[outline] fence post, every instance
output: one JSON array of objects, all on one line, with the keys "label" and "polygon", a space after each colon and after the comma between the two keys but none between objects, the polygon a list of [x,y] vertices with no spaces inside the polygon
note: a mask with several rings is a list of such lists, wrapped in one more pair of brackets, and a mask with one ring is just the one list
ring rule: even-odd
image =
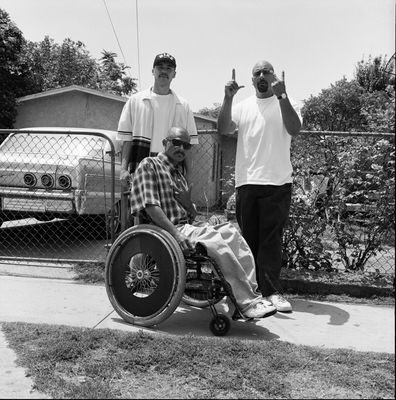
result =
[{"label": "fence post", "polygon": [[121,233],[129,227],[129,209],[128,200],[130,193],[128,186],[121,184],[121,216],[120,214],[121,220]]}]

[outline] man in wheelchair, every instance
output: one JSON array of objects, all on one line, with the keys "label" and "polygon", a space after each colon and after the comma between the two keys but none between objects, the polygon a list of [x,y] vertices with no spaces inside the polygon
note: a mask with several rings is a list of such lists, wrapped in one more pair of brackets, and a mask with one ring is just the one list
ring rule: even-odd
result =
[{"label": "man in wheelchair", "polygon": [[246,242],[235,227],[229,222],[216,225],[193,223],[196,215],[196,210],[190,195],[191,191],[184,176],[183,163],[187,153],[191,147],[189,134],[184,128],[172,127],[163,141],[164,151],[153,157],[148,157],[142,160],[134,173],[131,188],[131,213],[135,216],[141,216],[148,221],[168,231],[176,240],[184,254],[188,255],[195,250],[195,244],[199,243],[204,246],[209,256],[215,260],[226,280],[230,285],[240,312],[247,318],[264,318],[276,313],[276,308],[257,292],[257,283],[255,273],[255,264],[253,256]]}]

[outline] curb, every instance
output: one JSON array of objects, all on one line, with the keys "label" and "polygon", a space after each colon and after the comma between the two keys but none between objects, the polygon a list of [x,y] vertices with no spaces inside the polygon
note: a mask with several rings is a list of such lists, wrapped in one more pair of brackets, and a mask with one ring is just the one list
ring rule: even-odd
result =
[{"label": "curb", "polygon": [[314,282],[295,279],[287,279],[283,278],[280,281],[285,292],[296,294],[310,294],[331,295],[329,294],[338,295],[347,295],[358,298],[383,297],[394,297],[395,291],[393,287],[380,287],[363,285],[345,284],[331,284],[320,282]]}]

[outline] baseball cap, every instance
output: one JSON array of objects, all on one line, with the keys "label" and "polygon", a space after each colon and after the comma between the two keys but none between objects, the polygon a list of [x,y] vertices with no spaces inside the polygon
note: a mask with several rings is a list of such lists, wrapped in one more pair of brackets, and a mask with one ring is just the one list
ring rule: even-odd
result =
[{"label": "baseball cap", "polygon": [[157,55],[154,60],[153,67],[162,63],[162,62],[166,62],[168,63],[175,68],[176,68],[176,61],[174,57],[168,53],[161,53]]}]

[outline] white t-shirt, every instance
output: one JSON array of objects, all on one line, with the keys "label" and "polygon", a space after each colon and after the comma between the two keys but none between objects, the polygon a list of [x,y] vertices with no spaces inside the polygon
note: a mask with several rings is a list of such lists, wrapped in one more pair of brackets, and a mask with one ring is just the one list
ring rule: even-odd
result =
[{"label": "white t-shirt", "polygon": [[[154,117],[153,96],[157,95],[150,89],[132,94],[125,104],[121,113],[118,125],[117,140],[124,141],[133,141],[135,146],[142,145],[149,148],[152,152],[163,151],[163,146],[150,149],[153,136],[154,124]],[[199,144],[196,126],[193,113],[188,104],[182,97],[178,96],[175,92],[171,91],[170,95],[160,96],[157,97],[164,97],[171,102],[170,112],[168,112],[166,122],[163,126],[166,127],[165,135],[161,138],[167,137],[167,130],[171,127],[181,127],[187,130],[190,135],[191,140],[191,144]],[[161,126],[157,120],[156,127]],[[166,110],[164,112],[160,118],[164,117]],[[159,140],[159,135],[157,135],[157,145]]]},{"label": "white t-shirt", "polygon": [[160,95],[153,92],[151,96],[151,101],[153,109],[154,120],[153,121],[153,132],[151,142],[151,152],[159,152],[163,151],[163,147],[162,140],[167,137],[169,120],[169,114],[170,114],[173,102],[172,96],[171,94],[165,95]]},{"label": "white t-shirt", "polygon": [[[290,151],[291,137],[287,132],[283,123],[279,101],[275,95],[264,99],[258,98],[254,95],[235,105],[232,110],[232,120],[237,124],[238,134],[235,173],[235,186],[238,187],[247,184],[270,185],[281,185],[292,182],[292,167],[290,159]],[[296,103],[289,99],[293,107],[301,119],[300,111]]]}]

